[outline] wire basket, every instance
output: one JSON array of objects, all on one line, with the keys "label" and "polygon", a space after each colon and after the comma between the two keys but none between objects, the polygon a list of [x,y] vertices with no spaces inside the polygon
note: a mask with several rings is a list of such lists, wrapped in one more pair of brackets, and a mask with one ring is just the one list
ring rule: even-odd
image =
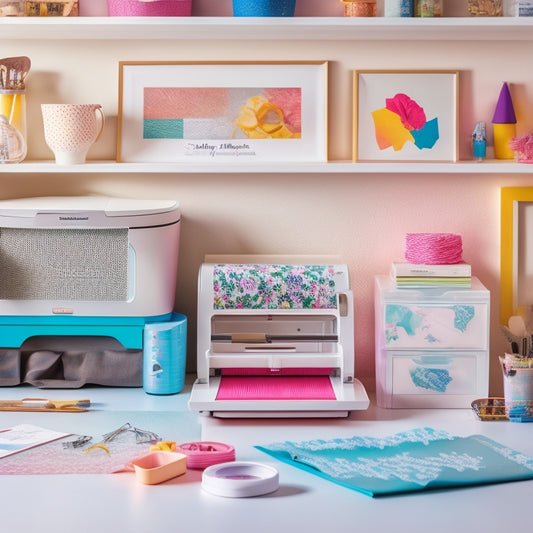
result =
[{"label": "wire basket", "polygon": [[191,16],[192,8],[192,0],[107,0],[109,16],[144,16],[163,17],[186,16]]},{"label": "wire basket", "polygon": [[483,399],[477,399],[470,404],[472,408],[480,420],[508,420],[505,409],[505,398],[485,398]]},{"label": "wire basket", "polygon": [[15,16],[38,17],[69,16],[73,17],[78,15],[78,0],[0,0],[0,16]]}]

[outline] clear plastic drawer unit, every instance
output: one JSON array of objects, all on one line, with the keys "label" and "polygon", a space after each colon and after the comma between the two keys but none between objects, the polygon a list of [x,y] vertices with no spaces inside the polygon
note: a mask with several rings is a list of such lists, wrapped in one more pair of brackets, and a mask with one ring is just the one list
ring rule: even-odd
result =
[{"label": "clear plastic drawer unit", "polygon": [[376,386],[377,402],[380,407],[392,408],[427,407],[469,408],[473,399],[488,396],[489,366],[489,347],[490,293],[477,278],[472,278],[471,288],[429,288],[413,289],[397,288],[390,276],[375,276],[375,330]]}]

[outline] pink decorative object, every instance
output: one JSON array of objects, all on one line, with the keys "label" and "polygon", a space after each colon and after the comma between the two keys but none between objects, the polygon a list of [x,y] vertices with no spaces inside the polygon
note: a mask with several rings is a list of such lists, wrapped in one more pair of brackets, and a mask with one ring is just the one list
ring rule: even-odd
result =
[{"label": "pink decorative object", "polygon": [[386,108],[399,116],[404,127],[408,130],[418,130],[422,128],[426,122],[426,116],[422,107],[415,101],[405,94],[400,93],[391,98],[386,98]]},{"label": "pink decorative object", "polygon": [[236,456],[234,447],[230,445],[218,442],[208,441],[199,441],[180,444],[176,447],[176,451],[187,456],[187,468],[192,469],[203,469],[211,465],[234,461]]},{"label": "pink decorative object", "polygon": [[435,265],[440,264],[456,264],[463,261],[462,256],[462,240],[460,235],[448,233],[411,233],[406,235],[406,247],[405,258],[407,262],[415,264]]},{"label": "pink decorative object", "polygon": [[533,163],[533,135],[529,133],[524,134],[524,135],[512,138],[509,142],[509,148],[514,151],[518,153],[518,161],[522,163]]},{"label": "pink decorative object", "polygon": [[184,16],[191,16],[192,8],[192,0],[108,0],[108,12],[109,16],[150,16],[161,17]]}]

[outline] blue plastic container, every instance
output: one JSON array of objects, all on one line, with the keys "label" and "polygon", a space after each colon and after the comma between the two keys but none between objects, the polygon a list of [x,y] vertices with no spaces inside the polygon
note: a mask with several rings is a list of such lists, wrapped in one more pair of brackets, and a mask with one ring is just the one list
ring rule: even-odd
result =
[{"label": "blue plastic container", "polygon": [[233,0],[233,15],[236,17],[290,17],[294,16],[296,0]]},{"label": "blue plastic container", "polygon": [[184,315],[173,313],[169,322],[151,323],[146,325],[144,329],[143,350],[143,388],[146,393],[161,395],[175,394],[180,392],[184,387],[186,367],[187,320]]}]

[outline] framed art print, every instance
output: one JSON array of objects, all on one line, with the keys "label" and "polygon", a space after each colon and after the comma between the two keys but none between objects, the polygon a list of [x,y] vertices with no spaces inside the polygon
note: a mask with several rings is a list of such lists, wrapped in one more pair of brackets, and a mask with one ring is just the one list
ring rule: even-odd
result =
[{"label": "framed art print", "polygon": [[508,325],[509,317],[515,314],[519,306],[533,306],[533,286],[531,282],[533,274],[533,187],[502,187],[501,192],[501,245],[500,324]]},{"label": "framed art print", "polygon": [[119,67],[119,100],[117,162],[184,162],[213,160],[238,162],[259,161],[323,161],[327,159],[327,62],[310,62],[120,62]]},{"label": "framed art print", "polygon": [[457,161],[457,139],[458,117],[457,101],[458,89],[458,72],[430,70],[417,71],[395,70],[362,70],[354,72],[353,161]]}]

